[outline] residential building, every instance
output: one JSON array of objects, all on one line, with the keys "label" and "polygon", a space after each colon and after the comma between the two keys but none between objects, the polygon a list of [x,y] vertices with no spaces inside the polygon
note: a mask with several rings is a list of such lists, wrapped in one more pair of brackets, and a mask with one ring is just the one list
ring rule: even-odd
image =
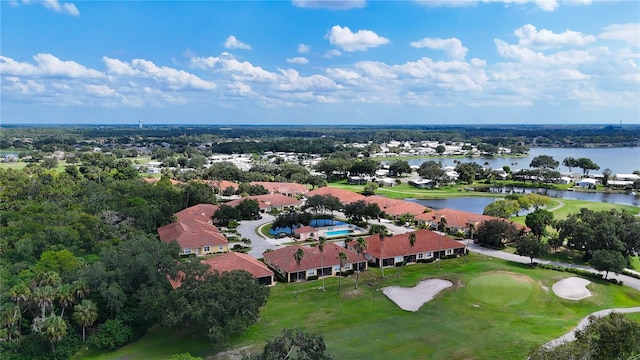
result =
[{"label": "residential building", "polygon": [[[409,238],[411,233],[405,233],[387,237],[381,242],[378,234],[372,235],[365,238],[367,242],[367,249],[365,255],[366,259],[380,267],[381,265],[385,267],[395,266],[405,263],[414,263],[420,261],[428,261],[450,256],[461,256],[465,254],[465,246],[458,242],[447,237],[426,229],[415,231],[416,240],[412,247]],[[348,242],[346,247],[351,250],[355,250],[357,241]]]},{"label": "residential building", "polygon": [[[367,269],[367,260],[362,256],[358,257],[356,252],[344,248],[334,243],[327,243],[324,248],[323,252],[320,252],[318,247],[310,247],[298,245],[293,245],[263,253],[265,263],[284,278],[286,282],[292,282],[298,280],[305,280],[311,277],[314,279],[329,276],[336,276],[342,271],[358,270],[363,271]],[[340,252],[344,252],[347,256],[347,261],[342,269],[340,268],[339,255]],[[294,256],[300,248],[304,254],[299,267]]]}]

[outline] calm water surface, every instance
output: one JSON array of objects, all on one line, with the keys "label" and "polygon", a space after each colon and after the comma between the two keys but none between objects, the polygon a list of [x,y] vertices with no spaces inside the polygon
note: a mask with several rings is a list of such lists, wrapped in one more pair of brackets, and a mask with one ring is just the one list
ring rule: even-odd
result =
[{"label": "calm water surface", "polygon": [[[607,168],[611,169],[614,174],[629,174],[636,170],[640,170],[640,147],[631,147],[629,148],[531,148],[527,157],[509,157],[461,159],[443,158],[428,158],[412,159],[408,161],[410,165],[419,165],[428,160],[440,161],[445,166],[455,166],[454,160],[459,160],[463,162],[475,162],[483,166],[486,161],[491,168],[496,169],[506,166],[510,166],[513,170],[527,168],[534,157],[541,155],[547,155],[552,156],[555,160],[561,162],[558,171],[563,172],[569,172],[568,168],[561,165],[563,160],[568,157],[579,158],[588,158],[600,166],[600,170],[590,172],[590,174],[601,174],[603,170]],[[573,168],[572,173],[581,173],[582,169]]]}]

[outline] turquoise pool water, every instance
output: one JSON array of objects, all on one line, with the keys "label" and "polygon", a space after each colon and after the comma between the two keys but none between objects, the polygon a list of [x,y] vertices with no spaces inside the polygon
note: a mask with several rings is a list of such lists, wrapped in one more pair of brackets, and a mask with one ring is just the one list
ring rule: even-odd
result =
[{"label": "turquoise pool water", "polygon": [[328,236],[333,236],[346,235],[350,233],[350,230],[348,229],[344,229],[346,230],[341,230],[327,231],[326,234]]}]

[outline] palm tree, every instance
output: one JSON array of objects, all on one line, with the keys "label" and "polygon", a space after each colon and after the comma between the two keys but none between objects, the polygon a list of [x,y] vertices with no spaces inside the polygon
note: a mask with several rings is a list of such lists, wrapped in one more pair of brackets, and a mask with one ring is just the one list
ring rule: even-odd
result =
[{"label": "palm tree", "polygon": [[324,248],[328,240],[324,237],[319,237],[318,240],[318,247],[320,254],[320,258],[321,266],[320,271],[321,273],[319,274],[322,279],[322,290],[324,293],[325,289],[324,273],[323,264],[323,256]]},{"label": "palm tree", "polygon": [[60,316],[52,315],[44,320],[44,334],[49,340],[51,344],[52,353],[55,354],[55,343],[59,342],[67,333],[67,325],[65,320]]},{"label": "palm tree", "polygon": [[[417,238],[416,239],[416,234],[417,233],[413,232],[409,235],[408,239],[411,247],[412,249],[415,245]],[[406,265],[406,260],[405,263],[404,265]]]},{"label": "palm tree", "polygon": [[469,251],[469,243],[470,239],[473,239],[475,228],[475,222],[472,220],[468,223],[470,235],[469,238],[467,242],[467,250],[466,248],[467,253],[465,255],[465,261],[464,259],[465,264],[466,264]]},{"label": "palm tree", "polygon": [[304,257],[304,252],[301,248],[297,248],[299,249],[294,254],[294,258],[296,262],[297,265],[296,280],[298,283],[298,289],[296,293],[296,300],[298,297],[299,290],[300,284],[299,273],[299,269],[301,261]]},{"label": "palm tree", "polygon": [[379,231],[380,250],[381,256],[380,254],[380,259],[381,275],[383,279],[384,277],[384,268],[383,261],[384,257],[383,256],[383,250],[384,240],[386,236],[385,231],[384,229],[381,229],[380,233]]},{"label": "palm tree", "polygon": [[446,217],[442,216],[441,216],[440,220],[438,223],[438,231],[443,232],[445,232],[447,223]]},{"label": "palm tree", "polygon": [[[446,222],[446,217],[442,216],[438,224],[438,230],[442,232],[446,229],[447,221]],[[438,270],[440,270],[441,264],[441,247],[442,237],[445,235],[440,235],[439,239],[438,258]]]},{"label": "palm tree", "polygon": [[355,289],[358,289],[359,273],[360,272],[359,263],[360,255],[366,252],[367,248],[368,248],[368,244],[365,238],[361,237],[360,236],[357,240],[356,244],[357,260],[356,265],[357,269],[356,270],[356,278]]},{"label": "palm tree", "polygon": [[347,256],[345,252],[340,252],[338,256],[340,269],[339,281],[338,294],[340,294],[341,286],[341,282],[343,267],[347,260]]},{"label": "palm tree", "polygon": [[72,305],[74,301],[74,296],[72,286],[69,284],[65,284],[60,286],[57,290],[57,294],[58,302],[61,308],[61,312],[60,316],[63,317],[65,312],[66,308]]},{"label": "palm tree", "polygon": [[72,318],[78,325],[82,327],[83,342],[85,342],[85,330],[87,326],[91,326],[97,319],[97,307],[92,301],[88,300],[83,300],[81,304],[77,304],[74,308],[74,312]]},{"label": "palm tree", "polygon": [[[25,303],[31,299],[32,293],[30,288],[24,283],[19,283],[10,289],[9,294],[12,300],[16,303],[18,312],[22,313],[22,308],[21,303]],[[18,336],[22,335],[21,334],[21,326],[22,316],[20,315],[18,326]]]}]

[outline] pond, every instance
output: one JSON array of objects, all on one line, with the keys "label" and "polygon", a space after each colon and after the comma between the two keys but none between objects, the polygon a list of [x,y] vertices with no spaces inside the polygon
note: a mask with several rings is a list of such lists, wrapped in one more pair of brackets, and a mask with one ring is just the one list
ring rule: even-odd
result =
[{"label": "pond", "polygon": [[[538,193],[552,197],[573,200],[580,200],[596,202],[603,202],[624,205],[628,205],[640,207],[640,196],[615,193],[570,191],[550,190],[531,188],[513,188],[514,193]],[[496,200],[501,199],[496,197],[457,197],[459,198],[439,199],[426,200],[422,199],[405,199],[408,201],[414,202],[426,206],[435,210],[447,208],[475,213],[482,214],[486,206]],[[492,190],[502,190],[502,193],[508,193],[513,189],[509,188],[495,188]],[[520,216],[526,213],[521,211]]]}]

